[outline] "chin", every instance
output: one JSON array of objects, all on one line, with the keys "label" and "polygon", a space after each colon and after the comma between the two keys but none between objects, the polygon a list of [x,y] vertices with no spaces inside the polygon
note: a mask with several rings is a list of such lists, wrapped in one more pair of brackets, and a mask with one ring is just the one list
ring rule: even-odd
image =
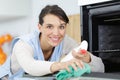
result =
[{"label": "chin", "polygon": [[54,47],[59,45],[61,42],[61,40],[55,42],[53,41],[51,41],[51,45]]},{"label": "chin", "polygon": [[61,43],[59,42],[57,43],[53,43],[50,45],[54,46],[54,47],[59,45]]},{"label": "chin", "polygon": [[58,46],[59,44],[60,43],[56,44],[53,44],[54,47]]}]

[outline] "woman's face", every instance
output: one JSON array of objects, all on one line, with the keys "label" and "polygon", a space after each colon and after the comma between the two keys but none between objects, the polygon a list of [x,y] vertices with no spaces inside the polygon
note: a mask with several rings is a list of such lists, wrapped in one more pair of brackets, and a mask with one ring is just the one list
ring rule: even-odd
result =
[{"label": "woman's face", "polygon": [[60,19],[58,19],[60,18],[56,16],[51,14],[46,15],[43,19],[44,23],[43,21],[43,25],[40,25],[39,23],[39,27],[41,34],[41,38],[40,38],[42,43],[43,43],[50,46],[55,47],[56,46],[61,42],[65,35],[66,29],[66,23]]}]

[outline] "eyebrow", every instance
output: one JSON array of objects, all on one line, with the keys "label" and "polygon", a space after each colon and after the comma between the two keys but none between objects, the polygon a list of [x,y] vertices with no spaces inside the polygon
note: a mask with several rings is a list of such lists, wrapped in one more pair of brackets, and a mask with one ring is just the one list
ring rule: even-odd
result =
[{"label": "eyebrow", "polygon": [[66,23],[61,23],[63,24],[59,24],[62,25],[66,25]]},{"label": "eyebrow", "polygon": [[[66,23],[61,23],[63,24],[59,24],[62,25],[66,25]],[[47,24],[45,25],[54,25],[49,23]]]}]

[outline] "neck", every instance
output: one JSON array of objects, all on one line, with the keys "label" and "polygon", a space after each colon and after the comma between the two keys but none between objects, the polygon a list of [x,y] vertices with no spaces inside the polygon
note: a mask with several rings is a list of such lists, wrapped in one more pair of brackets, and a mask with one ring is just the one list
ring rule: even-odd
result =
[{"label": "neck", "polygon": [[54,50],[54,48],[50,49],[42,50],[44,57],[44,58],[47,62],[50,58]]},{"label": "neck", "polygon": [[49,59],[51,56],[54,50],[54,47],[48,45],[48,43],[47,45],[45,41],[40,38],[40,45],[44,56],[45,60],[49,60]]}]

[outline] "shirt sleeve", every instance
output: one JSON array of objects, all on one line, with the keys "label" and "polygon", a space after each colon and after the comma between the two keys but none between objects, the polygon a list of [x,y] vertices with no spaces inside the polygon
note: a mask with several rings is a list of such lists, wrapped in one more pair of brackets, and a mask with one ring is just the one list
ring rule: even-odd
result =
[{"label": "shirt sleeve", "polygon": [[71,51],[76,47],[79,45],[76,41],[67,35],[65,35],[63,47],[63,54],[65,54],[65,55],[69,53]]},{"label": "shirt sleeve", "polygon": [[101,58],[93,55],[93,54],[90,53],[91,61],[89,64],[91,67],[92,72],[104,72],[105,70],[104,69],[104,65]]},{"label": "shirt sleeve", "polygon": [[55,62],[44,61],[36,60],[33,58],[33,53],[34,55],[32,47],[23,41],[21,40],[19,40],[15,45],[13,49],[13,55],[14,53],[16,58],[18,62],[18,64],[19,64],[21,68],[23,68],[24,71],[29,74],[33,76],[40,76],[45,75],[51,73],[50,69],[51,65]]}]

